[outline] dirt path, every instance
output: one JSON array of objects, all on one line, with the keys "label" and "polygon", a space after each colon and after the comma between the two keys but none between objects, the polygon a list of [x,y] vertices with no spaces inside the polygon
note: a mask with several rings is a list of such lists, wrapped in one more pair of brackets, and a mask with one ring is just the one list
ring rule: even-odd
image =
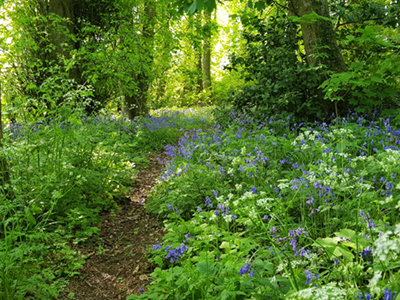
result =
[{"label": "dirt path", "polygon": [[160,153],[153,157],[149,158],[148,168],[140,170],[136,177],[136,181],[130,193],[130,200],[120,206],[121,210],[117,210],[113,213],[107,212],[100,216],[102,221],[97,226],[101,229],[98,236],[91,246],[78,246],[77,250],[88,257],[84,266],[80,271],[80,277],[73,277],[68,286],[58,299],[106,300],[123,299],[132,294],[140,294],[150,282],[149,274],[153,271],[154,266],[144,258],[149,246],[156,244],[163,236],[162,226],[155,218],[147,214],[143,205],[146,201],[148,192],[155,186],[157,178],[163,167],[156,158],[160,157],[164,160],[164,154]]}]

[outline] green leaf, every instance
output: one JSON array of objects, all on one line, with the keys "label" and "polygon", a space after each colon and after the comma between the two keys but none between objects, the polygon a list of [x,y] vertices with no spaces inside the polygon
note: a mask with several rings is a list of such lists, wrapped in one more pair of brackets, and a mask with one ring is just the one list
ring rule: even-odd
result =
[{"label": "green leaf", "polygon": [[232,291],[224,290],[221,294],[221,300],[235,299],[236,293]]},{"label": "green leaf", "polygon": [[374,265],[373,270],[376,271],[384,271],[400,268],[400,262],[395,262],[397,263],[391,262],[390,265],[384,265],[386,266],[378,265]]},{"label": "green leaf", "polygon": [[354,240],[356,235],[355,231],[348,229],[342,229],[338,232],[335,232],[335,235],[339,237],[350,238],[352,240]]},{"label": "green leaf", "polygon": [[340,253],[342,254],[344,258],[350,261],[353,260],[354,256],[351,252],[351,251],[346,248],[342,247],[344,246],[340,246],[336,248],[339,249]]},{"label": "green leaf", "polygon": [[25,216],[26,219],[30,224],[35,225],[36,225],[36,220],[29,211],[26,211]]},{"label": "green leaf", "polygon": [[199,11],[199,12],[203,10],[203,0],[199,0],[195,2],[196,4],[197,11]]},{"label": "green leaf", "polygon": [[337,245],[337,241],[335,239],[331,238],[324,238],[322,239],[317,239],[313,245],[320,246],[325,248],[326,247],[336,247]]},{"label": "green leaf", "polygon": [[385,81],[383,77],[382,79],[382,77],[377,75],[378,74],[374,74],[371,78],[372,83],[373,82],[382,83]]},{"label": "green leaf", "polygon": [[259,1],[255,3],[254,7],[258,10],[260,11],[265,9],[266,7],[266,3],[269,4],[265,1]]},{"label": "green leaf", "polygon": [[196,10],[197,6],[197,5],[196,1],[192,3],[188,9],[188,11],[190,14],[194,14]]},{"label": "green leaf", "polygon": [[196,265],[196,269],[199,273],[208,277],[214,276],[216,274],[217,270],[217,269],[215,266],[215,264],[208,262],[200,262]]}]

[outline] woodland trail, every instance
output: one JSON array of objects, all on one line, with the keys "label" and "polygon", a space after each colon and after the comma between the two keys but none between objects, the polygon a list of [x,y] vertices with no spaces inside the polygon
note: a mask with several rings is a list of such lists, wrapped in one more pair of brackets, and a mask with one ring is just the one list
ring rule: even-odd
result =
[{"label": "woodland trail", "polygon": [[148,275],[153,272],[154,266],[144,258],[150,245],[156,244],[163,236],[162,224],[153,216],[147,214],[144,206],[149,192],[153,189],[164,166],[157,159],[165,160],[165,154],[161,152],[149,158],[148,168],[140,170],[135,177],[135,181],[129,193],[129,200],[119,205],[120,209],[113,212],[106,212],[100,216],[101,222],[97,225],[100,229],[98,236],[93,239],[89,245],[77,245],[76,250],[87,256],[84,266],[79,270],[80,275],[71,279],[69,284],[58,298],[62,300],[71,299],[85,300],[124,299],[131,294],[140,294],[151,281]]}]

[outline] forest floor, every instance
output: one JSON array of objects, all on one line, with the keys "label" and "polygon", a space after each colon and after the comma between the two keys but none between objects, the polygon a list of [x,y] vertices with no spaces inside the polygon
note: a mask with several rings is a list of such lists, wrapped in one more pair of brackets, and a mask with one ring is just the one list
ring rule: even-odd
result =
[{"label": "forest floor", "polygon": [[140,170],[135,176],[135,183],[130,187],[129,200],[119,205],[120,209],[102,213],[100,223],[96,225],[100,228],[99,234],[88,243],[76,246],[76,250],[87,257],[84,266],[80,271],[80,275],[71,279],[69,284],[58,299],[80,299],[84,300],[125,299],[129,295],[141,293],[151,281],[149,277],[155,267],[145,258],[150,246],[155,244],[162,239],[164,233],[162,225],[156,217],[146,213],[144,205],[149,194],[156,184],[156,180],[159,176],[164,166],[157,159],[165,160],[165,154],[161,152],[149,158],[148,167]]}]

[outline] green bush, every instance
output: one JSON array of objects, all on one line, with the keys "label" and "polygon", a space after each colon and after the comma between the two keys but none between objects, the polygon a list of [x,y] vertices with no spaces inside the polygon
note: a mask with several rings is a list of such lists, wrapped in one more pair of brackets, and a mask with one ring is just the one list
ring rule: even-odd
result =
[{"label": "green bush", "polygon": [[[256,18],[250,20],[248,26],[254,30],[245,32],[244,37],[246,41],[246,54],[233,54],[229,68],[233,70],[243,66],[242,75],[246,83],[254,81],[253,85],[242,86],[233,91],[229,99],[235,108],[246,111],[252,108],[263,110],[270,115],[286,112],[303,117],[314,116],[321,111],[322,103],[317,102],[318,96],[315,91],[322,81],[314,68],[306,67],[305,58],[300,49],[300,37],[295,25],[284,17],[270,17],[267,21]],[[292,36],[288,35],[292,32]]]}]

